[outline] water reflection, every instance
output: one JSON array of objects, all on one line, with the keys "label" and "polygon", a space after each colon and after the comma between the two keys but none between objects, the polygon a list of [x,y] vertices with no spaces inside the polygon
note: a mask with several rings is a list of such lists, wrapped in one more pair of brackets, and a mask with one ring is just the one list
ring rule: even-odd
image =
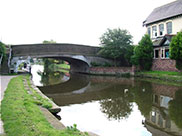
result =
[{"label": "water reflection", "polygon": [[[173,86],[157,84],[145,81],[140,81],[139,79],[117,78],[113,77],[87,76],[85,75],[71,74],[69,80],[63,83],[56,82],[56,85],[46,84],[47,86],[39,87],[43,93],[54,100],[54,102],[63,107],[60,114],[62,118],[62,122],[67,125],[71,125],[77,123],[80,130],[86,131],[90,130],[104,136],[109,136],[110,131],[115,131],[115,136],[124,134],[125,135],[136,135],[136,134],[148,136],[154,135],[159,136],[166,136],[177,135],[182,136],[182,88]],[[54,73],[49,77],[53,78],[50,83],[54,82]],[[95,120],[100,126],[90,123]],[[107,126],[108,125],[110,129],[107,129],[107,127],[102,127],[101,125]],[[55,78],[56,81],[63,78]],[[133,131],[131,134],[129,129]],[[124,130],[128,130],[128,131],[124,133]],[[99,120],[94,119],[99,117]],[[128,129],[125,127],[131,127]],[[135,124],[134,126],[131,124]]]},{"label": "water reflection", "polygon": [[180,125],[182,121],[182,106],[181,108],[182,102],[182,90],[178,90],[178,87],[166,86],[161,85],[153,84],[153,87],[155,87],[153,95],[152,108],[148,116],[145,116],[146,120],[145,121],[146,128],[154,135],[165,136],[174,136],[178,135],[181,136],[182,134],[182,126]]},{"label": "water reflection", "polygon": [[122,90],[120,94],[119,92],[119,96],[118,94],[117,97],[113,97],[110,99],[106,99],[100,100],[101,111],[107,115],[107,118],[111,120],[111,119],[120,120],[124,118],[128,118],[132,110],[133,106],[132,101],[131,103],[132,98],[131,94],[127,92],[125,94]]}]

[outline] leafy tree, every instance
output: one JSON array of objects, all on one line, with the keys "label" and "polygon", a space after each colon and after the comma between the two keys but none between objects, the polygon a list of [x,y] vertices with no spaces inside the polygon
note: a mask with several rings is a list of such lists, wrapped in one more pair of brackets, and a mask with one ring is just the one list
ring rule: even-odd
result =
[{"label": "leafy tree", "polygon": [[114,30],[109,29],[102,35],[100,39],[101,43],[102,47],[103,46],[99,53],[100,54],[104,56],[109,58],[114,59],[115,63],[115,67],[116,65],[116,60],[123,60],[127,61],[127,57],[125,56],[127,52],[127,50],[131,45],[132,41],[132,37],[127,30],[122,30],[119,28],[117,29],[112,29]]},{"label": "leafy tree", "polygon": [[170,45],[170,58],[176,60],[176,68],[178,69],[182,69],[182,32],[180,32],[175,36],[173,37],[171,42]]},{"label": "leafy tree", "polygon": [[3,54],[3,57],[7,56],[6,55],[6,49],[4,43],[0,42],[0,59]]},{"label": "leafy tree", "polygon": [[134,47],[136,46],[129,46],[126,50],[126,52],[124,56],[125,60],[126,60],[127,64],[131,66],[132,65],[131,58],[134,54]]},{"label": "leafy tree", "polygon": [[148,35],[144,35],[139,43],[139,45],[135,47],[134,52],[134,54],[131,59],[132,64],[136,65],[137,66],[141,66],[139,67],[143,70],[150,70],[151,66],[152,66],[153,54],[153,45],[151,40],[149,36]]},{"label": "leafy tree", "polygon": [[43,41],[43,44],[55,43],[57,42],[51,39],[50,41],[46,40]]}]

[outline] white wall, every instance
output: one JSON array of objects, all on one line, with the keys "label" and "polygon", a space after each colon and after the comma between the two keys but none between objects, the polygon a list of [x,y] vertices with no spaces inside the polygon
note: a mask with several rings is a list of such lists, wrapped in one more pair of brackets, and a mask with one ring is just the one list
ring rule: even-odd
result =
[{"label": "white wall", "polygon": [[182,31],[182,17],[178,17],[178,18],[171,19],[164,21],[159,22],[157,23],[151,24],[147,26],[147,31],[150,26],[151,30],[151,38],[153,38],[152,35],[152,26],[155,26],[156,24],[157,28],[157,37],[159,37],[159,26],[160,24],[164,24],[164,35],[167,34],[167,30],[166,23],[171,22],[172,22],[172,34],[177,34],[177,32]]}]

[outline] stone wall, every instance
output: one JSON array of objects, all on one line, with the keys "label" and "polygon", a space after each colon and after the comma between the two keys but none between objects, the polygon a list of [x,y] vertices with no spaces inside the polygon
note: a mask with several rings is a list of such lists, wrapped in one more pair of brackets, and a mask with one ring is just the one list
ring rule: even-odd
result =
[{"label": "stone wall", "polygon": [[91,67],[90,70],[90,74],[94,74],[109,75],[116,75],[129,74],[127,73],[132,74],[133,74],[133,68],[131,67]]},{"label": "stone wall", "polygon": [[153,59],[153,63],[152,68],[153,71],[174,71],[179,72],[179,71],[176,67],[176,61],[175,60],[167,59]]},{"label": "stone wall", "polygon": [[12,50],[13,56],[36,56],[48,54],[53,55],[58,54],[56,55],[62,54],[60,55],[67,54],[84,55],[90,56],[88,55],[95,56],[96,56],[98,52],[100,49],[99,47],[87,46],[83,45],[69,44],[60,44],[56,43],[54,44],[33,44],[17,45],[13,45],[11,46]]}]

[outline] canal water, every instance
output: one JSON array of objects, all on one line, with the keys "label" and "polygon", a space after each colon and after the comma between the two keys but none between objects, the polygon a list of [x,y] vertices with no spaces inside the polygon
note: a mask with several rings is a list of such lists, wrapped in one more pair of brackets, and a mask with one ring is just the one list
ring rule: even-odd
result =
[{"label": "canal water", "polygon": [[144,79],[134,78],[120,78],[116,77],[94,76],[75,74],[70,74],[67,70],[59,71],[45,71],[43,66],[35,65],[32,68],[33,81],[43,93],[53,100],[58,105],[62,108],[59,114],[61,117],[61,122],[67,126],[73,126],[73,124],[77,124],[77,128],[82,131],[93,132],[101,136],[172,136],[182,136],[182,87],[173,86],[165,84],[166,85],[145,81]]}]

